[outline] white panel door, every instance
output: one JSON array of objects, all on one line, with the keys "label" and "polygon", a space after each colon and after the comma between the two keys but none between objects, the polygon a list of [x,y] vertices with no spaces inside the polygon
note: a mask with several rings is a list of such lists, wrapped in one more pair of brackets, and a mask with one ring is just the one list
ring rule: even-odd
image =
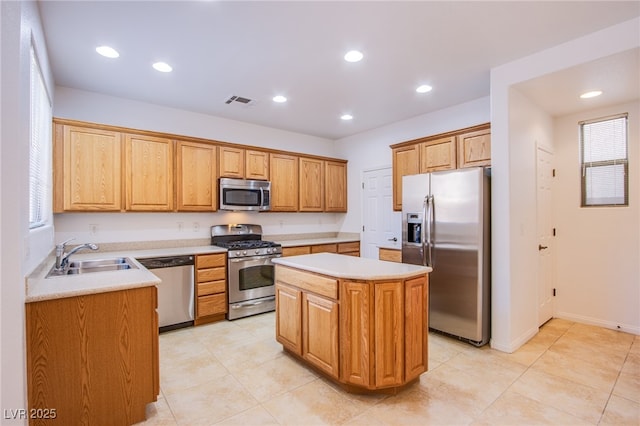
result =
[{"label": "white panel door", "polygon": [[392,168],[383,168],[382,169],[368,170],[363,173],[362,221],[363,225],[361,240],[361,257],[378,259],[378,246],[394,247],[401,248],[401,226],[400,222],[401,214],[393,211],[393,201]]},{"label": "white panel door", "polygon": [[553,255],[554,251],[553,242],[552,196],[553,164],[552,166],[553,155],[541,148],[537,148],[537,233],[539,258],[538,259],[538,318],[538,322],[540,326],[553,317],[553,289],[554,285],[553,262]]}]

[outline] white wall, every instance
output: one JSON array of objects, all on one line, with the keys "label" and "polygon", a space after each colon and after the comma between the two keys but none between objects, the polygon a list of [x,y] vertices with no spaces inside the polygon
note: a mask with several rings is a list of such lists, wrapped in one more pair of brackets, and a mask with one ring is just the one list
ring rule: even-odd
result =
[{"label": "white wall", "polygon": [[[389,146],[394,144],[489,122],[490,118],[489,98],[485,97],[465,103],[375,129],[336,141],[336,150],[338,157],[349,159],[348,172],[348,201],[349,209],[341,229],[346,232],[358,232],[362,225],[362,189],[361,184],[363,171],[385,166],[392,167],[392,152]],[[396,215],[398,220],[397,227],[401,227],[400,216]]]},{"label": "white wall", "polygon": [[521,249],[522,238],[527,236],[527,224],[535,224],[535,209],[530,210],[522,208],[517,190],[527,183],[518,183],[521,176],[519,159],[523,158],[526,148],[511,142],[511,101],[516,99],[510,89],[515,84],[639,46],[638,30],[640,19],[636,18],[495,68],[491,72],[492,158],[492,256],[494,260],[492,272],[492,347],[511,353],[526,341],[527,336],[537,327],[537,319],[531,315],[531,304],[537,303],[537,297],[527,300],[525,294],[530,292],[531,280],[523,274],[533,269],[537,261],[537,254],[527,248]]},{"label": "white wall", "polygon": [[50,252],[53,230],[50,225],[35,232],[28,232],[28,199],[30,112],[30,81],[29,77],[30,47],[32,38],[38,52],[44,76],[50,90],[52,81],[36,2],[0,2],[1,38],[1,88],[0,194],[0,269],[1,379],[0,404],[3,414],[2,423],[26,423],[24,419],[12,419],[4,411],[26,409],[25,334],[24,302],[25,298],[24,277]]},{"label": "white wall", "polygon": [[[55,117],[175,134],[261,147],[332,157],[339,157],[334,149],[334,142],[330,140],[172,108],[63,87],[57,87],[54,108]],[[262,225],[264,235],[282,234],[339,232],[344,214],[334,213],[254,213],[213,212],[207,213],[67,213],[55,215],[56,242],[74,237],[78,243],[89,241],[98,243],[115,242],[208,238],[210,225],[232,223],[256,223]],[[97,225],[98,232],[94,234],[90,232]]]},{"label": "white wall", "polygon": [[[555,118],[555,161],[558,172],[554,184],[554,207],[558,232],[556,245],[558,294],[555,303],[555,316],[572,320],[640,334],[640,163],[640,102],[634,102],[567,116]],[[628,143],[629,169],[629,207],[612,207],[580,208],[581,172],[579,166],[579,154],[578,121],[604,117],[625,112],[629,113]]]}]

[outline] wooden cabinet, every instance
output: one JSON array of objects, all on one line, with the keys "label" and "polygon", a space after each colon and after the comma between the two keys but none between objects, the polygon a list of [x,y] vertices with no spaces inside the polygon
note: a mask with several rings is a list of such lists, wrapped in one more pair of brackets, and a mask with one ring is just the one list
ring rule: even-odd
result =
[{"label": "wooden cabinet", "polygon": [[353,242],[334,243],[287,247],[283,247],[282,256],[292,256],[316,253],[337,253],[345,255],[360,256],[360,241],[355,241]]},{"label": "wooden cabinet", "polygon": [[337,280],[305,272],[293,272],[289,269],[282,269],[278,268],[276,274],[276,310],[282,314],[276,316],[276,339],[288,349],[328,375],[335,378],[339,378],[338,337],[338,328]]},{"label": "wooden cabinet", "polygon": [[428,141],[420,144],[420,154],[421,162],[420,173],[425,173],[437,171],[455,169],[456,167],[456,138],[453,136],[445,138]]},{"label": "wooden cabinet", "polygon": [[299,255],[310,254],[311,252],[311,246],[295,246],[293,247],[283,247],[282,250],[282,255],[283,257],[288,256],[294,256]]},{"label": "wooden cabinet", "polygon": [[217,190],[216,145],[184,141],[176,141],[176,199],[178,211],[215,211],[217,207]]},{"label": "wooden cabinet", "polygon": [[195,306],[195,324],[198,325],[224,319],[227,312],[228,305],[227,298],[227,257],[226,253],[214,253],[216,254],[197,255],[195,265],[195,283],[196,289],[195,293],[196,297]]},{"label": "wooden cabinet", "polygon": [[237,178],[245,178],[245,149],[226,146],[219,146],[219,171],[220,177]]},{"label": "wooden cabinet", "polygon": [[325,180],[325,173],[324,161],[305,157],[299,157],[299,183],[298,187],[299,193],[299,211],[310,212],[320,212],[324,210]]},{"label": "wooden cabinet", "polygon": [[328,244],[320,244],[312,245],[311,248],[311,253],[315,254],[316,253],[337,253],[338,251],[338,247],[336,243],[330,243]]},{"label": "wooden cabinet", "polygon": [[246,164],[245,167],[245,176],[247,179],[264,180],[269,180],[269,153],[264,151],[246,150],[245,155]]},{"label": "wooden cabinet", "polygon": [[131,134],[125,134],[125,143],[126,209],[130,211],[173,211],[174,200],[173,193],[173,141],[169,139],[150,136]]},{"label": "wooden cabinet", "polygon": [[337,247],[337,251],[339,254],[348,255],[359,257],[360,255],[360,244],[357,240],[356,242],[352,242],[338,243]]},{"label": "wooden cabinet", "polygon": [[55,419],[31,419],[30,424],[57,424],[61,425],[104,424],[106,418],[110,424],[127,425],[144,421],[146,405],[156,400],[159,393],[157,290],[155,286],[36,302],[26,303],[26,325],[28,410],[45,413],[55,409]]},{"label": "wooden cabinet", "polygon": [[402,210],[402,176],[417,174],[420,172],[420,147],[417,145],[405,146],[392,149],[393,185],[393,202],[394,210]]},{"label": "wooden cabinet", "polygon": [[402,263],[402,253],[400,249],[379,248],[379,260],[381,260]]},{"label": "wooden cabinet", "polygon": [[298,201],[299,165],[297,156],[275,153],[270,153],[270,170],[272,186],[271,193],[271,202],[272,204],[271,211],[284,211],[293,212],[298,210]]},{"label": "wooden cabinet", "polygon": [[54,212],[71,211],[120,211],[122,207],[122,179],[123,175],[122,158],[122,141],[121,134],[113,131],[60,124],[55,123],[54,130]]},{"label": "wooden cabinet", "polygon": [[339,383],[362,390],[396,389],[418,378],[420,374],[427,370],[428,300],[428,279],[426,274],[404,278],[381,280],[364,280],[340,279],[282,265],[276,265],[276,339],[286,349]]},{"label": "wooden cabinet", "polygon": [[478,131],[465,133],[457,136],[458,150],[458,167],[462,168],[466,167],[483,166],[487,166],[491,164],[491,139],[490,128]]},{"label": "wooden cabinet", "polygon": [[347,212],[347,164],[342,162],[329,161],[325,161],[325,193],[324,210],[328,212]]}]

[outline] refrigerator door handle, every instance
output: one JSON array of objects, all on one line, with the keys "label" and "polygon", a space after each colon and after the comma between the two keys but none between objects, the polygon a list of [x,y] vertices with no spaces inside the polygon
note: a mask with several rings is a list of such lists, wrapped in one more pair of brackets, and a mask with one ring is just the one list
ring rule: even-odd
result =
[{"label": "refrigerator door handle", "polygon": [[426,238],[423,240],[426,245],[425,253],[426,257],[425,261],[423,264],[430,267],[433,267],[433,255],[432,257],[434,226],[434,199],[433,194],[429,196],[425,197],[424,214],[424,219],[423,230],[425,227]]}]

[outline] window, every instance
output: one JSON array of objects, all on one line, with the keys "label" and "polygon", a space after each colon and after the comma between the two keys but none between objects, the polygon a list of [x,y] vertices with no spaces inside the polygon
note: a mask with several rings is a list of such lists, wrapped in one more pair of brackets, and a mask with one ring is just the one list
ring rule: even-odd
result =
[{"label": "window", "polygon": [[582,206],[628,206],[628,158],[627,135],[627,113],[616,116],[580,122],[582,186]]},{"label": "window", "polygon": [[42,74],[37,59],[35,50],[32,45],[31,50],[30,80],[31,104],[29,167],[29,228],[35,228],[45,225],[49,221],[51,209],[50,205],[51,165],[51,134],[52,118],[51,105]]}]

